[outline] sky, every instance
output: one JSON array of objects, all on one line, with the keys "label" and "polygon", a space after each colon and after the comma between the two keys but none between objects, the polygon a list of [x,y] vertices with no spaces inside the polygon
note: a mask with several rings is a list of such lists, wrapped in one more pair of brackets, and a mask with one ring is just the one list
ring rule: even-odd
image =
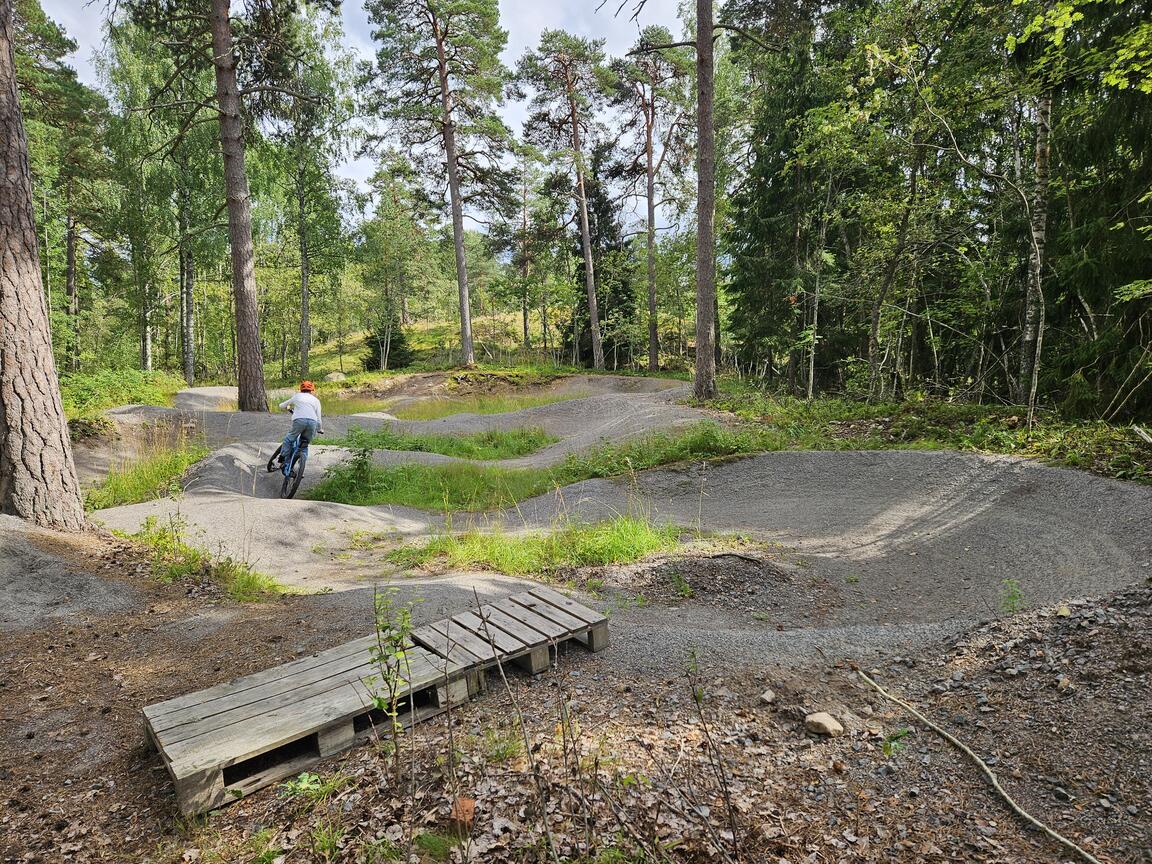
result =
[{"label": "sky", "polygon": [[[540,33],[545,29],[564,29],[581,36],[606,39],[605,50],[610,55],[621,55],[636,41],[639,27],[659,23],[678,33],[677,0],[648,0],[638,22],[630,19],[631,5],[619,16],[614,16],[619,0],[608,0],[603,10],[595,11],[600,0],[500,0],[501,22],[510,35],[503,59],[511,67],[526,50],[537,44]],[[40,0],[45,12],[58,23],[79,46],[72,63],[82,81],[92,86],[98,85],[92,61],[93,56],[101,47],[107,0]],[[371,29],[361,0],[342,0],[342,14],[347,46],[364,58],[373,56]],[[357,159],[340,166],[339,173],[363,185],[371,173],[372,165],[369,159]],[[505,120],[518,135],[527,110],[522,103],[510,103],[504,107]]]}]

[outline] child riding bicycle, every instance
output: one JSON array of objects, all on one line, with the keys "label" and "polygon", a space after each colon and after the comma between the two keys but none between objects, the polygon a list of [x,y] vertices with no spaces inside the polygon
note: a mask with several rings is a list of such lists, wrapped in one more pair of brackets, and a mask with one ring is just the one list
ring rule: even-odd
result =
[{"label": "child riding bicycle", "polygon": [[282,464],[292,451],[294,442],[298,440],[300,449],[306,448],[316,434],[323,434],[321,401],[315,396],[315,384],[311,381],[305,380],[300,383],[300,391],[280,404],[278,408],[290,410],[293,416],[291,430],[284,440],[279,451],[278,461]]}]

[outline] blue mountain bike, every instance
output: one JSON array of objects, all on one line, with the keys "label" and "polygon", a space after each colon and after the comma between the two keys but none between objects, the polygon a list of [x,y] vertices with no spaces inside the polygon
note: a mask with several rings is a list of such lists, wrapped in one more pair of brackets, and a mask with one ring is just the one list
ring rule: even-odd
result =
[{"label": "blue mountain bike", "polygon": [[277,460],[280,454],[280,447],[273,453],[267,464],[267,469],[269,473],[279,470],[283,476],[283,481],[281,486],[280,497],[287,500],[294,496],[301,482],[307,461],[309,447],[307,443],[301,444],[301,436],[297,436],[293,440],[292,450],[288,457],[277,466]]}]

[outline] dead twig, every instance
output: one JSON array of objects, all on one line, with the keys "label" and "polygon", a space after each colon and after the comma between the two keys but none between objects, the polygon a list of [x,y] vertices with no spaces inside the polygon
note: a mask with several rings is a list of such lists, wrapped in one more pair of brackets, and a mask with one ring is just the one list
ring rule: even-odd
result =
[{"label": "dead twig", "polygon": [[1041,822],[1018,805],[1001,785],[996,775],[988,765],[968,747],[941,727],[929,720],[913,706],[904,700],[889,693],[861,670],[856,673],[883,697],[905,709],[924,724],[966,755],[976,764],[1005,803],[1020,817],[1052,839],[1061,844],[1091,864],[1103,864],[1098,859],[1078,845]]}]

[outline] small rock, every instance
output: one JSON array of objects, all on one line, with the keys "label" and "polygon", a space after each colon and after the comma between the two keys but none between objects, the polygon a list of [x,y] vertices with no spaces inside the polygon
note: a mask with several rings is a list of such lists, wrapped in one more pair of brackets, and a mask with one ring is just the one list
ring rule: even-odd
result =
[{"label": "small rock", "polygon": [[807,730],[813,733],[833,737],[837,737],[844,733],[844,728],[833,716],[826,712],[816,712],[806,716],[804,723]]},{"label": "small rock", "polygon": [[1103,797],[1098,800],[1099,806],[1104,809],[1107,810],[1111,809],[1113,805],[1111,801],[1107,797]]},{"label": "small rock", "polygon": [[1056,612],[1057,617],[1068,617],[1071,615],[1071,611],[1069,607],[1065,605],[1061,605]]},{"label": "small rock", "polygon": [[325,375],[323,380],[327,382],[339,382],[344,381],[348,378],[345,374],[338,371],[334,371]]},{"label": "small rock", "polygon": [[1073,688],[1073,686],[1071,681],[1068,677],[1064,676],[1059,679],[1057,686],[1058,690],[1062,691],[1066,691]]},{"label": "small rock", "polygon": [[1126,808],[1126,812],[1130,815],[1135,816],[1139,814],[1139,809],[1134,805],[1128,805]]},{"label": "small rock", "polygon": [[773,690],[769,689],[759,695],[759,702],[764,705],[770,705],[774,703],[776,699],[776,695]]},{"label": "small rock", "polygon": [[1061,787],[1055,787],[1053,794],[1057,799],[1065,802],[1073,800],[1073,796]]}]

